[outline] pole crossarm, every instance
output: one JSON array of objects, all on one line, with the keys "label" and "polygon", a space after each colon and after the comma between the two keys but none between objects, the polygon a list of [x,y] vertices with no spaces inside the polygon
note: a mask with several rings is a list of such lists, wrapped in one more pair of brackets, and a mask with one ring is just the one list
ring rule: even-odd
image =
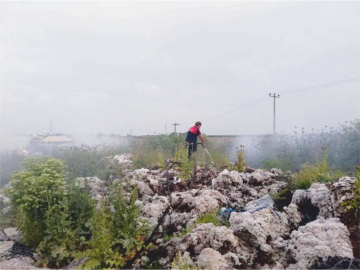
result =
[{"label": "pole crossarm", "polygon": [[181,124],[174,122],[176,123],[172,124],[174,127],[174,132],[176,135],[176,127]]}]

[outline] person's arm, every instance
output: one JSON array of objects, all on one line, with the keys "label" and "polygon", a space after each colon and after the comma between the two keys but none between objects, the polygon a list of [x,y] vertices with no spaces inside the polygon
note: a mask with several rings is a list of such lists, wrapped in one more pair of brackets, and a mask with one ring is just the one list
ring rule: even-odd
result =
[{"label": "person's arm", "polygon": [[202,134],[200,134],[199,137],[204,147],[206,147],[204,138]]}]

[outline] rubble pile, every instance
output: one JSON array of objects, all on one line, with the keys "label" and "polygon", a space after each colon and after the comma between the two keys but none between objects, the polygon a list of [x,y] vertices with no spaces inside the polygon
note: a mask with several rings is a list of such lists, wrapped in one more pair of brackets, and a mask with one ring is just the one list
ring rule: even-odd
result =
[{"label": "rubble pile", "polygon": [[[145,168],[131,171],[131,155],[114,157],[125,166],[123,172],[124,178],[112,180],[128,186],[139,188],[139,198],[136,202],[141,211],[141,219],[146,220],[153,229],[166,209],[171,205],[171,209],[160,226],[153,239],[154,249],[141,255],[133,266],[137,268],[146,268],[147,263],[156,261],[162,268],[170,268],[177,255],[181,254],[183,262],[190,267],[201,269],[308,269],[317,261],[325,261],[329,257],[353,260],[354,256],[348,228],[338,219],[344,211],[340,202],[351,198],[355,179],[350,177],[343,177],[333,183],[315,183],[307,190],[295,190],[291,203],[279,211],[274,208],[274,202],[272,198],[288,185],[283,180],[284,173],[276,169],[270,171],[247,169],[244,173],[226,170],[217,173],[213,168],[199,168],[191,181],[182,180],[177,169],[163,170],[165,169],[150,170]],[[19,265],[19,261],[30,266],[33,260],[10,256],[14,244],[20,241],[19,232],[6,230],[0,233],[0,268],[13,264],[26,270],[27,265]],[[95,177],[76,178],[76,183],[79,187],[88,189],[93,199],[98,202],[109,195],[109,184]],[[209,213],[219,213],[220,208],[229,210],[229,220],[218,227],[212,223],[196,223],[200,218]],[[3,201],[7,198],[0,197]]]}]

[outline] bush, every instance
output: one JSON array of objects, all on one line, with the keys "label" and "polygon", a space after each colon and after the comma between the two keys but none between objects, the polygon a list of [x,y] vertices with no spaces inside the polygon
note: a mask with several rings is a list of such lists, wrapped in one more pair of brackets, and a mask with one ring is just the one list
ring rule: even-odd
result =
[{"label": "bush", "polygon": [[92,216],[94,211],[93,202],[87,193],[79,188],[72,185],[68,186],[65,181],[64,166],[61,160],[47,157],[39,159],[29,158],[24,163],[25,171],[19,172],[13,175],[10,185],[6,192],[10,197],[14,208],[17,212],[17,224],[24,237],[25,242],[30,245],[35,247],[41,258],[39,264],[43,266],[60,268],[69,263],[73,258],[73,254],[77,249],[81,249],[85,240],[90,237],[90,231],[88,227],[88,221]]},{"label": "bush", "polygon": [[18,223],[19,229],[23,232],[25,241],[32,246],[36,246],[45,238],[46,225],[44,221],[48,210],[51,206],[58,205],[64,206],[65,198],[67,194],[63,162],[52,158],[35,159],[33,158],[27,158],[24,163],[26,170],[14,174],[11,180],[9,188],[5,191],[10,197],[13,205],[18,213]]}]

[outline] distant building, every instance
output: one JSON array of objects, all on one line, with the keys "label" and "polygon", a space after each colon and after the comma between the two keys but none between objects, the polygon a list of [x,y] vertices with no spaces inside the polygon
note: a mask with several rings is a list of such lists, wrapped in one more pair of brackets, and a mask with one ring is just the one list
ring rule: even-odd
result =
[{"label": "distant building", "polygon": [[66,145],[71,144],[75,141],[69,136],[64,134],[59,133],[55,134],[56,133],[49,133],[45,134],[37,134],[32,137],[30,141],[30,144],[43,145],[61,145],[65,144]]}]

